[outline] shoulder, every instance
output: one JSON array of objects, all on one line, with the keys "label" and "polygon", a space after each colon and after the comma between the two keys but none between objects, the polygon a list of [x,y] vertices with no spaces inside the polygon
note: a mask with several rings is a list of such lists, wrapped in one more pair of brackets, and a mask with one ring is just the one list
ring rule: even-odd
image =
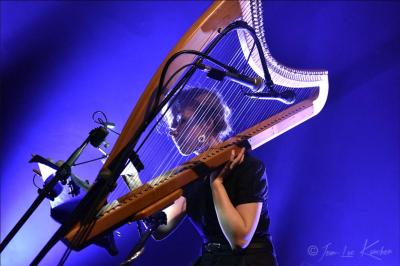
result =
[{"label": "shoulder", "polygon": [[266,167],[264,163],[259,159],[255,157],[249,153],[246,153],[244,161],[239,165],[233,174],[237,180],[240,187],[250,187],[264,189],[268,185],[266,171]]},{"label": "shoulder", "polygon": [[252,173],[259,176],[264,174],[266,169],[265,164],[259,159],[255,157],[251,154],[248,152],[246,152],[244,160],[238,167],[238,172],[245,173]]},{"label": "shoulder", "polygon": [[267,178],[265,174],[265,166],[263,162],[249,153],[246,153],[244,161],[237,167],[234,172],[231,179],[227,181],[231,183],[233,188],[234,200],[232,201],[235,206],[246,203],[263,202],[267,199],[268,185]]}]

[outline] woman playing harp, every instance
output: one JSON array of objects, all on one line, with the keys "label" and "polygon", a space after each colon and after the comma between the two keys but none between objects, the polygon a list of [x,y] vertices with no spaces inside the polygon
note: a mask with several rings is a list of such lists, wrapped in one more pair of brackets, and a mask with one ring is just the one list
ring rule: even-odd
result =
[{"label": "woman playing harp", "polygon": [[[181,39],[153,77],[128,120],[101,173],[111,173],[111,179],[114,184],[133,150],[146,167],[141,173],[140,179],[144,185],[126,193],[121,197],[108,197],[107,186],[97,185],[98,189],[90,194],[94,197],[100,190],[108,200],[117,203],[97,214],[93,228],[83,240],[73,241],[82,227],[78,224],[72,228],[65,238],[74,248],[79,250],[89,244],[94,238],[130,221],[136,221],[152,215],[176,201],[175,205],[167,210],[170,223],[156,235],[162,239],[187,212],[195,223],[207,221],[205,215],[191,213],[197,203],[200,210],[213,210],[214,231],[206,231],[209,224],[197,225],[206,243],[204,251],[234,250],[236,255],[240,249],[261,250],[274,254],[268,232],[269,221],[265,201],[267,189],[262,164],[248,155],[243,156],[238,146],[245,143],[253,150],[319,113],[327,100],[328,79],[326,71],[305,71],[288,68],[278,63],[268,51],[263,33],[261,1],[216,1]],[[171,105],[169,122],[172,138],[180,153],[185,155],[199,154],[192,159],[186,160],[167,147],[165,156],[158,148],[172,144],[152,133],[162,117],[153,117],[159,110],[167,102],[174,99],[180,88],[180,99]],[[223,82],[208,70],[216,65],[231,73],[240,73],[250,78],[259,77],[269,86],[246,90],[238,84]],[[204,89],[192,89],[187,93],[185,88],[198,86],[216,89],[233,110],[231,122],[234,134],[228,139],[223,139],[229,131],[229,123],[222,123],[220,118],[225,118],[227,114],[223,101],[210,102],[206,99],[219,99],[215,93],[206,93]],[[215,172],[211,177],[201,178],[213,170],[225,166],[227,161],[231,172]],[[254,207],[253,217],[242,217],[241,209],[249,210]],[[177,73],[188,66],[193,66],[178,78]],[[291,101],[283,101],[288,94],[294,96]],[[231,150],[237,153],[229,160]],[[236,199],[244,193],[251,196]],[[194,62],[199,69],[208,71],[195,71]],[[229,209],[234,216],[225,215]],[[201,196],[190,196],[192,191]],[[107,180],[100,175],[98,180]],[[201,175],[201,169],[208,173]],[[217,190],[226,195],[216,194]],[[214,196],[224,200],[219,201]],[[220,237],[214,240],[213,236]]]},{"label": "woman playing harp", "polygon": [[[267,209],[267,194],[268,190],[264,164],[249,154],[243,149],[237,154],[232,152],[231,159],[224,167],[203,178],[199,179],[185,187],[183,196],[176,200],[174,204],[164,210],[167,216],[168,223],[159,228],[154,237],[159,240],[165,237],[175,228],[185,215],[189,216],[193,224],[203,239],[202,255],[194,265],[277,265],[273,245],[268,231],[270,222]],[[229,116],[229,109],[216,92],[204,89],[193,88],[187,90],[183,90],[168,112],[167,121],[170,129],[169,133],[179,151],[183,155],[198,154],[221,142],[230,133]]]}]

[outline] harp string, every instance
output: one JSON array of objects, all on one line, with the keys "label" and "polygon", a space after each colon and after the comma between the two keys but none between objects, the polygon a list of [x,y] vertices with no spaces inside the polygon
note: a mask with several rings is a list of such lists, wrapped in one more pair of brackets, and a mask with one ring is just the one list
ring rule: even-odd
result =
[{"label": "harp string", "polygon": [[[193,138],[197,138],[197,136],[186,134],[190,128],[195,125],[197,119],[202,120],[203,122],[205,114],[210,110],[212,106],[204,108],[204,104],[209,101],[210,95],[207,95],[195,109],[191,117],[182,130],[180,134],[188,136],[181,142],[182,146],[187,145]],[[165,161],[166,162],[161,172],[165,172],[167,169],[171,169],[175,161],[177,161],[179,165],[185,158],[181,156],[177,153],[172,157],[166,157],[170,159]],[[210,86],[211,81],[207,81],[201,86],[206,88],[211,91],[215,91],[217,86],[217,82]],[[151,184],[155,184],[165,178],[169,178],[169,176],[174,173],[172,171],[167,177],[161,175],[151,180]],[[195,99],[193,95],[189,101]],[[184,100],[188,100],[188,96],[186,96]],[[154,174],[157,176],[159,170]],[[213,100],[210,105],[214,104]],[[230,63],[235,59],[234,57]],[[210,122],[209,120],[205,123]],[[175,150],[177,148],[172,148]],[[236,57],[237,55],[233,56]],[[209,115],[212,116],[213,114]]]},{"label": "harp string", "polygon": [[[164,178],[168,178],[172,173],[166,176],[161,175],[159,174],[167,171],[165,170],[171,169],[174,164],[176,164],[176,160],[178,159],[178,163],[180,163],[186,159],[187,161],[187,157],[183,157],[178,153],[176,152],[176,148],[172,147],[162,163],[161,163],[156,171],[153,172],[153,176],[150,180],[150,184],[153,185],[157,183]],[[244,98],[237,93],[228,93],[229,89],[231,90],[240,91],[237,86],[224,82],[220,89],[223,94],[228,95],[228,101],[234,102],[238,102],[239,97]],[[240,65],[247,61],[244,57],[240,58],[239,56],[242,52],[239,45],[239,48],[231,59],[228,65]],[[255,100],[254,102],[247,101],[245,104],[245,108],[243,108],[239,111],[239,115],[233,116],[230,122],[232,125],[241,122],[236,120],[239,120],[242,116],[240,114],[246,110],[248,105],[254,105]],[[219,82],[214,82],[210,87],[211,80],[206,78],[206,82],[201,87],[207,88],[212,87],[208,90],[216,91],[216,88],[219,84]],[[224,51],[229,50],[228,48],[231,44],[228,42],[223,42],[223,46],[219,45],[220,46],[220,50]],[[200,83],[201,76],[198,75],[196,80],[191,83]],[[122,188],[122,192],[128,192],[128,189],[124,186],[118,186]],[[190,124],[184,129],[186,130],[188,129],[193,125],[194,121],[193,119]],[[143,157],[147,157],[146,155],[150,153],[146,150],[143,154]],[[249,74],[251,71],[251,69],[246,69],[245,74]],[[188,136],[186,142],[196,136]],[[116,194],[121,194],[121,189],[119,189]],[[238,103],[242,106],[242,99]],[[194,112],[197,112],[201,109],[199,108]],[[175,151],[175,155],[170,154]],[[210,99],[204,99],[205,102]],[[223,100],[226,101],[226,96]],[[159,178],[154,178],[156,175]],[[157,141],[155,145],[158,145]]]},{"label": "harp string", "polygon": [[[172,147],[169,152],[164,158],[164,160],[160,163],[158,168],[154,172],[153,170],[153,175],[150,179],[150,185],[153,185],[161,180],[159,179],[166,178],[159,174],[161,174],[167,170],[172,168],[172,165],[176,164],[176,160],[182,155],[176,152],[176,148]],[[118,183],[117,188],[110,194],[109,199],[115,199],[130,191],[120,178],[117,183]],[[151,145],[146,145],[146,149],[143,148],[141,158],[147,158],[151,157],[151,154],[154,150],[153,146],[160,147],[160,138],[156,138],[156,142],[148,140],[153,144]],[[208,78],[202,86],[208,88],[211,82]],[[228,50],[229,42],[223,42],[223,50]],[[235,55],[230,62],[231,64],[239,55],[241,50],[238,50]],[[191,83],[199,83],[200,85],[201,76],[197,76],[196,80]],[[177,163],[180,163],[188,157],[184,157]],[[210,89],[215,90],[217,83]],[[159,176],[159,178],[153,178]],[[175,155],[172,154],[175,153]]]},{"label": "harp string", "polygon": [[[206,110],[203,109],[205,108],[200,108],[204,102],[208,102],[210,95],[205,97],[202,102],[199,106],[195,111],[192,116],[193,117],[197,116],[199,111],[205,111],[199,116],[202,116],[198,119],[203,120],[203,115],[208,114],[210,115],[210,123],[212,118],[215,114],[216,110],[212,111],[214,112],[210,114],[209,113],[206,106]],[[195,120],[191,120],[184,129],[183,133],[196,123]],[[234,62],[240,53],[242,51],[238,50],[231,60],[229,64],[230,66]],[[189,135],[188,136],[182,144],[182,146],[186,144],[187,144],[187,142],[194,138],[197,138],[197,136]],[[154,184],[158,183],[161,179],[165,178],[165,176],[161,176],[156,178],[150,183]],[[223,91],[229,88],[229,84],[225,83],[222,86],[221,91]],[[211,109],[214,103],[216,103],[220,99],[216,99],[211,102],[209,109]],[[216,84],[210,89],[208,90],[216,90],[215,87],[216,87],[218,83],[214,83]],[[237,98],[241,96],[234,96],[237,94],[229,94],[230,97],[233,97]],[[171,169],[171,164],[164,167],[167,169]],[[214,127],[209,131],[213,132],[215,129],[216,125],[214,125]],[[208,88],[208,85],[204,87]],[[181,162],[183,159],[185,158],[181,158]],[[239,116],[236,117],[240,117],[240,114]],[[176,159],[178,158],[173,158]],[[168,175],[167,178],[169,177]]]},{"label": "harp string", "polygon": [[[154,174],[156,177],[162,168],[161,172],[166,172],[164,171],[171,168],[173,164],[173,163],[180,155],[175,152],[175,154],[172,158],[170,157],[173,152],[171,151],[176,151],[176,148],[172,148],[174,149],[171,149],[168,155],[164,161],[160,166],[155,172]],[[193,125],[194,121],[192,118],[184,129],[185,131],[191,127]],[[207,79],[202,85],[202,87],[210,88],[210,81]],[[198,116],[198,112],[200,112],[202,108],[196,108],[194,112],[193,116]],[[157,178],[154,179],[154,175],[152,179],[152,183],[156,183],[163,177]],[[191,83],[200,83],[199,81],[200,77],[198,75],[195,81],[191,81]],[[189,136],[188,138],[184,140],[184,145],[191,138],[194,136]],[[230,63],[238,56],[239,52],[238,50],[236,55],[232,59]],[[210,91],[211,90],[215,90],[216,84],[215,82],[215,85],[211,87]],[[226,42],[223,46],[227,46]],[[181,160],[187,159],[185,158],[181,158]],[[203,101],[209,100],[206,98]],[[186,133],[183,130],[182,133]],[[187,96],[186,99],[184,100],[187,100]]]},{"label": "harp string", "polygon": [[[203,111],[199,118],[198,119],[203,121],[206,114],[210,116],[210,120],[205,122],[211,122],[212,118],[215,114],[216,110],[215,110],[210,114],[208,109],[212,109],[213,104],[220,100],[216,98],[215,100],[211,101],[210,107],[205,109],[203,104],[209,101],[209,97],[211,97],[211,95],[207,95],[199,105],[194,112],[192,116],[192,117],[196,117],[199,116],[198,112]],[[187,124],[183,130],[181,134],[187,133],[185,131],[187,130],[196,123],[194,119],[191,119]],[[183,141],[182,146],[186,145],[189,141],[197,137],[198,136],[188,135],[188,137]],[[229,64],[230,65],[234,62],[240,53],[240,51],[237,51],[236,53],[230,61]],[[161,179],[165,178],[164,176],[160,176],[154,179],[153,178],[152,184],[158,183]],[[217,88],[218,83],[214,83],[214,87],[213,85],[211,89],[208,89],[209,86],[205,85],[204,87],[211,91],[212,90],[216,91],[216,86]],[[222,86],[221,90],[228,88],[228,84],[226,83],[225,82]],[[171,169],[172,165],[173,164],[170,164],[163,168],[167,169]],[[215,126],[210,130],[211,132],[215,130]],[[179,158],[175,158],[177,157],[176,155],[174,159],[169,161],[170,162]],[[181,158],[180,161],[184,160],[186,158]]]},{"label": "harp string", "polygon": [[[214,81],[205,77],[204,73],[197,71],[190,80],[184,90],[188,87],[196,87],[205,88],[211,91],[218,91],[218,93],[231,110],[230,121],[233,135],[246,129],[260,121],[284,109],[285,105],[280,103],[270,104],[270,101],[263,101],[247,98],[241,93],[240,86],[229,82],[224,82]],[[143,181],[147,180],[150,185],[158,184],[161,180],[169,178],[174,172],[166,172],[175,166],[191,158],[188,156],[183,157],[177,150],[173,144],[170,137],[160,136],[159,132],[154,134],[148,141],[148,145],[144,145],[139,158],[150,161],[144,165],[151,170],[147,173],[140,176]],[[253,76],[256,74],[247,63],[246,57],[243,54],[237,36],[235,35],[232,42],[225,41],[218,44],[210,55],[215,58],[221,59],[230,58],[228,64],[236,67],[244,64],[245,68],[244,75]],[[164,149],[166,155],[162,157],[159,164],[152,166],[156,160],[151,160],[155,152],[158,152],[155,147],[161,147],[167,145],[171,148]],[[296,102],[306,98],[311,94],[307,90],[301,89],[294,89],[299,99]],[[184,130],[188,130],[196,121],[190,120]],[[278,91],[283,90],[288,88],[282,86],[277,86]],[[232,47],[239,47],[235,51],[232,57]],[[195,136],[188,136],[184,141],[186,142]],[[121,186],[125,191],[129,193],[127,186]],[[198,114],[200,108],[198,107],[193,115]],[[231,37],[235,34],[233,31]],[[209,99],[203,99],[204,102]]]}]

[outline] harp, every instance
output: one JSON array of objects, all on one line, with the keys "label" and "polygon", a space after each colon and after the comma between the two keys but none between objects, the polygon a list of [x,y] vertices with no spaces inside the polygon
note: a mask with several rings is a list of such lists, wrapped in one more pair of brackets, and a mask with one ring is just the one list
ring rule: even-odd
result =
[{"label": "harp", "polygon": [[[83,210],[90,210],[91,214],[84,218],[77,217],[65,233],[65,240],[73,249],[80,250],[90,243],[96,238],[128,222],[144,218],[166,207],[182,195],[182,188],[199,177],[226,163],[232,149],[237,150],[244,145],[250,149],[254,149],[316,115],[321,111],[327,99],[328,91],[328,71],[308,71],[289,68],[276,61],[269,52],[264,33],[261,1],[227,1],[215,1],[187,32],[176,45],[154,75],[132,112],[108,159],[82,205]],[[160,107],[161,103],[173,101],[174,97],[173,90],[184,90],[190,87],[202,87],[217,91],[232,108],[231,114],[233,134],[223,142],[194,157],[181,158],[177,151],[160,155],[164,147],[174,148],[170,139],[163,134],[163,111]],[[170,58],[183,50],[201,51],[227,65],[232,66],[249,77],[259,77],[265,80],[271,80],[274,85],[274,94],[256,94],[264,92],[268,93],[268,87],[261,91],[244,90],[241,86],[228,81],[211,80],[204,72],[198,70],[193,64],[199,62],[216,67],[211,59],[200,56],[194,53],[181,55],[171,62]],[[128,189],[111,199],[110,192],[118,181],[118,177],[124,169],[128,159],[133,162],[143,161],[145,167],[143,174],[135,172],[144,184],[139,186],[130,185]],[[283,95],[290,91],[295,98],[292,104],[282,102],[282,97],[269,97]],[[147,149],[141,144],[154,141]],[[247,24],[254,32],[239,26]],[[159,86],[160,78],[169,82]],[[102,207],[107,200],[112,203]],[[140,168],[138,163],[134,164],[136,168]],[[119,190],[118,185],[113,193]]]}]

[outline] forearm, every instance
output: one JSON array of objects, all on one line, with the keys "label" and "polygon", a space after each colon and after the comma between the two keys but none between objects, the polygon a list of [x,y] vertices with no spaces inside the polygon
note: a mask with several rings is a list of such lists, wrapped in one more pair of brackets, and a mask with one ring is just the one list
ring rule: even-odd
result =
[{"label": "forearm", "polygon": [[211,183],[211,186],[213,199],[216,212],[219,223],[224,234],[233,249],[239,247],[243,248],[246,247],[250,241],[252,236],[251,231],[252,224],[247,224],[236,208],[233,205],[222,183],[218,182]]}]

